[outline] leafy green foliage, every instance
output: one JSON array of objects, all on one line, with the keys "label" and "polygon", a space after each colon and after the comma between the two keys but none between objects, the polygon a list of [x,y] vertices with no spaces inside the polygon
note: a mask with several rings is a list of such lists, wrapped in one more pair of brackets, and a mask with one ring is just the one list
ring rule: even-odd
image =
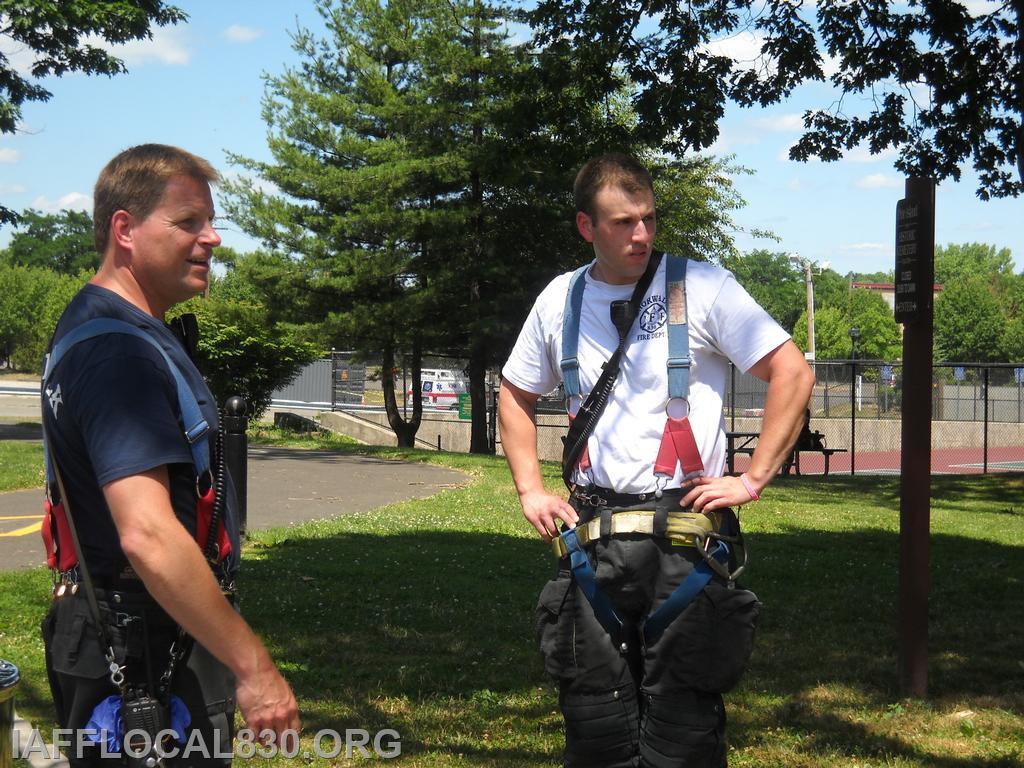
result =
[{"label": "leafy green foliage", "polygon": [[[624,0],[612,3],[582,3],[575,0],[540,0],[525,16],[534,29],[540,67],[568,72],[590,103],[598,103],[628,84],[638,119],[629,132],[681,156],[688,150],[708,148],[718,136],[718,125],[728,99],[743,106],[773,104],[787,98],[800,83],[824,80],[823,53],[836,63],[830,81],[846,98],[836,98],[829,107],[804,113],[805,135],[789,150],[791,159],[833,161],[862,144],[875,154],[891,148],[899,152],[894,166],[907,175],[959,179],[963,165],[972,164],[979,178],[978,195],[983,198],[1019,195],[1024,189],[1024,137],[1019,90],[1021,12],[1019,3],[988,3],[981,10],[969,11],[966,3],[909,0],[905,5],[878,0],[853,3],[830,0],[811,4],[784,0],[720,2],[716,0]],[[746,34],[761,44],[755,61],[731,59],[714,43]]]},{"label": "leafy green foliage", "polygon": [[90,276],[85,272],[75,275],[59,274],[48,269],[5,265],[0,264],[0,356],[5,357],[13,368],[25,371],[39,372],[49,340],[65,307]]},{"label": "leafy green foliage", "polygon": [[1000,361],[1006,323],[997,298],[991,287],[978,277],[959,279],[947,285],[935,300],[934,311],[934,338],[937,360],[965,362]]},{"label": "leafy green foliage", "polygon": [[[817,359],[849,359],[853,351],[850,329],[856,327],[860,333],[857,343],[857,357],[861,359],[892,360],[901,356],[901,337],[889,306],[878,293],[865,289],[856,289],[848,292],[844,302],[838,306],[826,306],[815,313],[815,338]],[[793,333],[794,342],[803,350],[808,350],[806,311],[797,320]]]},{"label": "leafy green foliage", "polygon": [[[100,40],[115,44],[149,38],[151,23],[161,26],[178,23],[188,18],[181,10],[160,0],[107,0],[103,2],[53,2],[49,0],[0,0],[0,38],[17,48],[31,51],[34,57],[28,74],[17,70],[6,56],[0,55],[0,134],[14,133],[21,116],[21,107],[26,102],[48,101],[52,95],[39,81],[49,76],[60,76],[70,72],[113,75],[126,71],[123,62],[96,44]],[[0,205],[0,222],[16,221],[17,215]]]},{"label": "leafy green foliage", "polygon": [[723,259],[722,265],[733,273],[738,281],[747,291],[783,328],[792,331],[801,313],[801,307],[806,307],[806,287],[803,272],[790,262],[787,254],[775,253],[765,250],[755,250],[742,255]]},{"label": "leafy green foliage", "polygon": [[269,406],[273,391],[291,381],[303,366],[322,355],[322,346],[298,339],[288,326],[270,321],[267,310],[260,304],[239,296],[235,280],[214,280],[208,299],[197,298],[176,307],[170,317],[192,311],[198,319],[200,335],[196,362],[220,406],[229,396],[238,395],[246,399],[250,420],[259,419]]},{"label": "leafy green foliage", "polygon": [[63,210],[58,214],[45,214],[29,208],[20,214],[8,246],[0,252],[0,261],[15,265],[45,268],[64,274],[77,274],[83,270],[96,271],[101,258],[94,248],[92,217],[83,211]]}]

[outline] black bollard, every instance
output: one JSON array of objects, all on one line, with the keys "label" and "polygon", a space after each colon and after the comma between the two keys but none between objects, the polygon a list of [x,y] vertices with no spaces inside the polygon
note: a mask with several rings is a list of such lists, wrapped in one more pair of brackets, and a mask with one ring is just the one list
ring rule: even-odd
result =
[{"label": "black bollard", "polygon": [[247,526],[247,403],[241,396],[231,396],[224,403],[224,451],[225,465],[235,487],[238,506],[240,535],[244,536]]}]

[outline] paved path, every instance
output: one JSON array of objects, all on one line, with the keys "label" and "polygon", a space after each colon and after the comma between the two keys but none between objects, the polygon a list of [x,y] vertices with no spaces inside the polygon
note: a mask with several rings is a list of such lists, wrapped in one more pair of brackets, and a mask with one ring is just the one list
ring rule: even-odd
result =
[{"label": "paved path", "polygon": [[[453,470],[425,464],[389,461],[367,456],[341,455],[329,452],[294,449],[251,447],[249,453],[248,528],[255,529],[285,526],[310,520],[368,510],[394,502],[430,496],[443,489],[466,484],[467,476]],[[42,513],[42,490],[0,492],[0,569],[33,567],[43,563],[43,549],[38,529]]]}]

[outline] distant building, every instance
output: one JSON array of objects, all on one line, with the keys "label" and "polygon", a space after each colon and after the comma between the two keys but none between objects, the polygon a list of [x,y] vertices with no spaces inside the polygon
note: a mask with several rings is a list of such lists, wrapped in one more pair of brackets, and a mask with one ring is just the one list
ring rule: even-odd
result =
[{"label": "distant building", "polygon": [[[895,284],[890,283],[862,282],[854,281],[851,284],[851,289],[855,289],[859,288],[873,291],[880,294],[891,310],[894,310],[895,302]],[[943,285],[940,284],[933,284],[933,298],[943,291]]]}]

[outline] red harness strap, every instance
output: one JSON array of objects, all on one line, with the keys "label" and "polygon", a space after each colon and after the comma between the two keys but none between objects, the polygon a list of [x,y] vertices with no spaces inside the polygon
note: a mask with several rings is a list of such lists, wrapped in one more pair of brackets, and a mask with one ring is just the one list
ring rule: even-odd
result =
[{"label": "red harness strap", "polygon": [[688,417],[680,418],[667,417],[653,473],[670,477],[674,477],[677,465],[681,465],[684,477],[703,472],[704,468],[702,461]]},{"label": "red harness strap", "polygon": [[[198,497],[196,512],[196,540],[201,550],[205,552],[210,529],[210,524],[213,513],[215,498],[215,489],[211,486],[206,493]],[[222,561],[231,553],[232,547],[223,519],[218,522],[217,532],[218,554],[218,562]]]}]

